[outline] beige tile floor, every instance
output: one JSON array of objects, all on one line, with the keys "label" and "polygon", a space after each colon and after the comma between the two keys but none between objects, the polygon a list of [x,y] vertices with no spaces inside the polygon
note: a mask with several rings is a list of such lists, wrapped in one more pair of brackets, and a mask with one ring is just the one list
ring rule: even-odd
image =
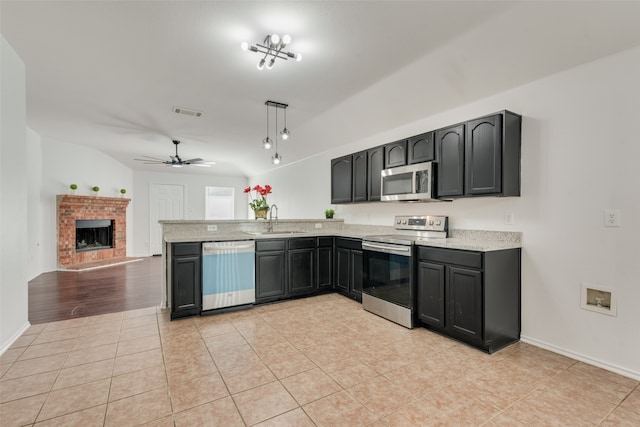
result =
[{"label": "beige tile floor", "polygon": [[30,425],[41,426],[119,426],[138,425],[161,426],[354,426],[475,425],[498,426],[538,425],[545,426],[640,426],[640,388],[637,381],[519,342],[491,356],[421,328],[408,330],[364,311],[357,302],[332,294],[259,307],[241,312],[169,321],[166,310],[152,308],[32,326],[0,359],[0,425],[4,427]]}]

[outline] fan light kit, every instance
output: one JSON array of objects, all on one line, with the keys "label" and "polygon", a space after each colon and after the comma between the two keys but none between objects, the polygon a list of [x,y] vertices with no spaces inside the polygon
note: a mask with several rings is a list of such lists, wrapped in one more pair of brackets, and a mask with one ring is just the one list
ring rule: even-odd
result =
[{"label": "fan light kit", "polygon": [[259,53],[264,55],[258,63],[257,67],[259,71],[265,68],[272,69],[275,63],[276,57],[284,60],[293,59],[299,62],[302,58],[301,54],[286,51],[282,51],[287,45],[291,43],[291,36],[287,34],[281,37],[277,34],[272,34],[266,36],[262,44],[258,43],[251,45],[247,42],[241,42],[241,50]]},{"label": "fan light kit", "polygon": [[145,162],[143,164],[162,164],[173,167],[180,168],[184,166],[192,166],[209,167],[216,163],[214,162],[205,161],[200,158],[196,158],[185,160],[181,159],[178,153],[178,146],[181,142],[178,140],[174,140],[172,141],[175,146],[175,156],[169,156],[170,160],[168,161],[159,158],[148,156],[142,156],[142,159],[135,159],[133,160]]},{"label": "fan light kit", "polygon": [[[262,141],[264,149],[270,149],[275,144],[275,153],[272,157],[272,162],[275,166],[282,162],[282,156],[278,152],[278,109],[282,109],[284,112],[284,122],[285,124],[283,130],[279,132],[281,140],[288,140],[291,134],[286,125],[286,109],[288,104],[267,100],[265,103],[267,110],[267,136]],[[273,141],[269,136],[269,111],[270,107],[275,107],[275,126],[276,132]]]}]

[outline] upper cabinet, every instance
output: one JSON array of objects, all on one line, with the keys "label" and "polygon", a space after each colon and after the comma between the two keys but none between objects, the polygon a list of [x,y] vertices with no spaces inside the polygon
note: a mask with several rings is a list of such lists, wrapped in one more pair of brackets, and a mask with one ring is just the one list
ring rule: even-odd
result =
[{"label": "upper cabinet", "polygon": [[368,160],[367,151],[361,151],[363,152],[356,153],[352,155],[353,168],[352,173],[352,202],[360,202],[367,201],[367,166]]},{"label": "upper cabinet", "polygon": [[505,110],[500,112],[404,139],[331,160],[331,204],[380,200],[381,184],[381,171],[385,169],[431,161],[435,161],[436,197],[442,199],[476,196],[520,196],[521,116]]},{"label": "upper cabinet", "polygon": [[435,160],[435,149],[434,132],[428,132],[423,134],[414,136],[408,139],[407,146],[407,164],[413,164],[431,161]]},{"label": "upper cabinet", "polygon": [[367,150],[368,162],[367,183],[368,201],[380,201],[381,191],[381,173],[384,167],[384,146],[380,146]]},{"label": "upper cabinet", "polygon": [[476,119],[436,131],[437,183],[437,198],[443,198],[489,195],[500,196],[520,196],[521,116],[507,110],[496,114]]},{"label": "upper cabinet", "polygon": [[384,145],[384,168],[386,169],[401,166],[405,166],[407,163],[407,140],[402,140]]},{"label": "upper cabinet", "polygon": [[349,155],[334,159],[331,162],[331,204],[348,203],[352,202],[352,169],[353,171],[352,155]]}]

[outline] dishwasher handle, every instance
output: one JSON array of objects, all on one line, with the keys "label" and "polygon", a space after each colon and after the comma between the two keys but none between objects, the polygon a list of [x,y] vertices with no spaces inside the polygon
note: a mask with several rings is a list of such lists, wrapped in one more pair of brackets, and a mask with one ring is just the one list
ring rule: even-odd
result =
[{"label": "dishwasher handle", "polygon": [[246,240],[242,241],[229,241],[207,242],[203,243],[202,247],[203,255],[217,253],[227,253],[231,252],[235,253],[246,252],[255,252],[255,241],[251,240]]}]

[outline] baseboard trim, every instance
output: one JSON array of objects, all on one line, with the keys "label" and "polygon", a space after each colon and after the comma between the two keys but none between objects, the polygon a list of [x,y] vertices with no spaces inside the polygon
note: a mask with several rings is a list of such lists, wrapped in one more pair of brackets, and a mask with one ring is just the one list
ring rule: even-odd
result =
[{"label": "baseboard trim", "polygon": [[31,325],[29,321],[27,321],[23,327],[16,332],[8,341],[7,343],[0,348],[0,356],[6,352],[17,340],[17,339],[21,337],[22,335]]},{"label": "baseboard trim", "polygon": [[554,352],[580,361],[618,374],[635,380],[640,381],[640,373],[599,360],[562,348],[556,346],[527,336],[521,335],[521,341]]}]

